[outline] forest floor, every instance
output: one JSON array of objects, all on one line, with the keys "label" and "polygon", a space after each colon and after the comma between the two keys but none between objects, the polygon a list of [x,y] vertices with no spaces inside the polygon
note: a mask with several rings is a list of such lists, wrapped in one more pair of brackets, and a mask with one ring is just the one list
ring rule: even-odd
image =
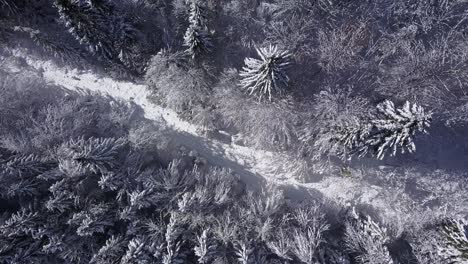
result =
[{"label": "forest floor", "polygon": [[[148,99],[149,92],[144,84],[133,82],[118,81],[93,72],[74,69],[72,70],[57,66],[54,62],[36,59],[30,56],[23,56],[21,52],[17,52],[16,56],[25,58],[29,66],[41,72],[46,81],[76,91],[81,90],[99,93],[135,103],[144,110],[145,118],[166,124],[173,140],[182,146],[195,151],[212,165],[230,168],[238,174],[248,187],[255,189],[267,184],[275,184],[284,190],[286,197],[300,201],[310,197],[322,199],[327,198],[340,203],[370,207],[384,218],[395,217],[403,212],[409,212],[414,201],[414,195],[401,193],[401,189],[392,189],[385,185],[358,177],[349,177],[342,175],[328,175],[303,183],[292,176],[297,168],[297,161],[285,153],[264,151],[234,144],[229,140],[220,140],[207,137],[199,132],[196,126],[180,119],[174,111],[152,103]],[[386,168],[382,166],[378,168],[384,172]],[[412,188],[402,188],[407,191]]]}]

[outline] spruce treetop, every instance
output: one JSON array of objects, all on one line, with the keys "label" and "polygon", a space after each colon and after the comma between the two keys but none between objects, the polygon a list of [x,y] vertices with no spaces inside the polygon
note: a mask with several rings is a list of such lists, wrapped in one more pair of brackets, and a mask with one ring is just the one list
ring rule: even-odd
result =
[{"label": "spruce treetop", "polygon": [[286,50],[282,50],[276,46],[271,45],[263,48],[256,48],[257,53],[261,59],[249,58],[245,58],[245,65],[239,75],[243,78],[240,82],[241,87],[249,92],[250,95],[255,94],[261,99],[266,96],[271,102],[273,94],[282,94],[289,81],[289,78],[285,71],[290,66],[292,54]]}]

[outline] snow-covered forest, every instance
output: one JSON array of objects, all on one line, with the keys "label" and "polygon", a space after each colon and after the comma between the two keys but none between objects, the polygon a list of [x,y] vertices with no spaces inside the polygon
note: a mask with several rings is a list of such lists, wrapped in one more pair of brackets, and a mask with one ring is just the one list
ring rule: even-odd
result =
[{"label": "snow-covered forest", "polygon": [[138,263],[261,264],[468,264],[468,0],[0,0],[0,264],[69,263],[123,264]]}]

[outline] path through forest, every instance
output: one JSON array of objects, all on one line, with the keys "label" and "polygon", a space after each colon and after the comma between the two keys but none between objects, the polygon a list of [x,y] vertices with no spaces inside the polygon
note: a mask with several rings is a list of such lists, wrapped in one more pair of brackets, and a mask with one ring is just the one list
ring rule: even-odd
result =
[{"label": "path through forest", "polygon": [[151,103],[147,97],[149,93],[145,85],[129,82],[117,81],[107,77],[102,77],[90,71],[70,70],[58,67],[51,61],[44,61],[35,59],[28,56],[23,56],[30,66],[40,71],[48,82],[59,85],[71,90],[82,89],[109,95],[116,98],[132,101],[143,109],[147,119],[159,121],[163,120],[173,132],[174,140],[187,148],[197,151],[199,155],[207,159],[210,164],[229,168],[235,171],[247,185],[254,188],[267,183],[275,184],[284,190],[287,197],[296,200],[301,200],[309,196],[323,198],[329,198],[344,203],[371,205],[375,209],[386,215],[394,213],[396,209],[389,206],[389,193],[380,187],[361,180],[339,176],[327,175],[317,182],[309,183],[301,183],[290,176],[295,164],[292,159],[285,154],[273,152],[264,151],[207,138],[199,134],[196,126],[178,118],[177,114],[169,109]]}]

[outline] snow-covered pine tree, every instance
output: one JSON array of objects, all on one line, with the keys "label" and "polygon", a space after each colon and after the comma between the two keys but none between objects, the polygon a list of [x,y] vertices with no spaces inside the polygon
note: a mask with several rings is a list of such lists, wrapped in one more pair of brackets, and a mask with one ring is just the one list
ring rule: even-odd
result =
[{"label": "snow-covered pine tree", "polygon": [[76,48],[72,46],[66,44],[59,40],[51,38],[51,37],[44,33],[39,30],[27,27],[14,26],[13,31],[27,34],[34,43],[45,51],[53,55],[54,57],[62,59],[62,61],[67,62],[72,62],[82,59],[82,55],[80,51]]},{"label": "snow-covered pine tree", "polygon": [[212,46],[211,41],[210,35],[207,30],[200,27],[191,26],[190,25],[185,34],[184,39],[184,46],[187,46],[186,52],[193,60],[201,54],[211,51]]},{"label": "snow-covered pine tree", "polygon": [[437,253],[445,259],[453,261],[449,263],[468,263],[468,224],[466,220],[462,219],[454,220],[456,219],[450,219],[444,222],[442,228],[442,233],[445,239],[438,248]]},{"label": "snow-covered pine tree", "polygon": [[[412,104],[408,101],[400,108],[396,108],[393,102],[387,100],[377,106],[377,111],[376,115],[346,116],[335,119],[328,119],[324,126],[317,129],[319,131],[304,130],[300,136],[300,140],[305,143],[304,148],[308,153],[319,153],[318,158],[323,154],[338,156],[343,159],[348,159],[355,155],[362,157],[368,154],[374,155],[379,159],[383,159],[389,151],[391,156],[395,156],[398,150],[402,153],[408,152],[413,153],[416,149],[414,138],[417,132],[427,133],[427,128],[430,127],[432,113],[426,110],[418,104]],[[315,124],[305,125],[305,129],[312,126]]]},{"label": "snow-covered pine tree", "polygon": [[352,208],[348,222],[346,223],[345,240],[345,244],[348,251],[357,257],[354,258],[361,264],[371,263],[376,264],[393,264],[394,262],[386,246],[390,241],[386,228],[382,227],[369,216],[366,216],[356,213],[355,208]]},{"label": "snow-covered pine tree", "polygon": [[319,204],[313,203],[296,209],[292,217],[293,222],[295,227],[291,231],[292,235],[290,243],[291,243],[291,252],[303,263],[310,264],[314,264],[318,262],[320,257],[322,254],[322,246],[326,243],[324,236],[325,232],[331,227],[327,222]]},{"label": "snow-covered pine tree", "polygon": [[211,38],[206,22],[206,17],[204,8],[199,0],[192,0],[190,3],[189,26],[184,36],[184,44],[187,48],[186,53],[193,59],[204,53],[210,52],[213,46]]},{"label": "snow-covered pine tree", "polygon": [[208,236],[208,231],[209,230],[205,229],[200,236],[197,236],[197,242],[195,247],[194,248],[194,252],[198,259],[198,263],[201,264],[209,263],[210,259],[213,257],[216,248],[215,245],[210,242]]},{"label": "snow-covered pine tree", "polygon": [[254,250],[252,246],[251,246],[249,242],[239,241],[238,241],[234,246],[236,258],[239,264],[249,264],[251,259],[251,256]]},{"label": "snow-covered pine tree", "polygon": [[181,219],[179,219],[179,215],[176,213],[172,213],[170,217],[169,222],[166,227],[165,235],[165,239],[166,251],[163,255],[162,259],[162,263],[165,264],[180,263],[184,263],[184,255],[181,248],[183,242],[181,238],[180,238],[182,230],[179,225],[181,225]]},{"label": "snow-covered pine tree", "polygon": [[77,226],[76,233],[80,236],[92,236],[98,234],[104,234],[107,230],[107,228],[114,226],[117,221],[114,219],[115,213],[111,210],[113,209],[110,205],[104,204],[98,204],[92,206],[88,209],[73,214],[72,218],[68,220],[68,224],[73,226]]},{"label": "snow-covered pine tree", "polygon": [[294,254],[302,263],[309,264],[313,264],[317,263],[319,251],[319,248],[325,241],[323,237],[323,232],[327,231],[328,225],[323,225],[320,223],[307,228],[307,230],[295,230],[293,237],[292,244],[293,242],[292,250]]},{"label": "snow-covered pine tree", "polygon": [[90,138],[88,139],[80,138],[77,140],[71,140],[63,145],[59,148],[60,158],[59,166],[62,171],[67,172],[75,171],[75,167],[80,173],[91,172],[95,173],[102,172],[106,172],[115,166],[115,157],[118,153],[119,150],[126,146],[127,142],[126,140],[121,138],[117,139],[113,138]]},{"label": "snow-covered pine tree", "polygon": [[293,259],[290,256],[291,252],[291,248],[292,248],[289,235],[283,228],[279,228],[279,232],[275,232],[275,238],[272,240],[267,242],[266,244],[270,251],[280,258],[286,261],[289,261]]},{"label": "snow-covered pine tree", "polygon": [[90,264],[107,264],[118,263],[125,252],[125,246],[126,242],[123,236],[111,236],[99,250],[92,258],[90,261]]},{"label": "snow-covered pine tree", "polygon": [[417,132],[427,133],[426,128],[430,127],[432,117],[432,113],[427,111],[421,106],[415,103],[411,104],[408,100],[401,108],[396,108],[393,102],[387,100],[377,106],[379,114],[376,119],[371,121],[371,123],[376,130],[364,143],[360,150],[362,156],[369,152],[369,150],[373,151],[378,159],[383,159],[387,151],[390,151],[390,155],[394,156],[400,147],[401,154],[407,152],[411,153],[415,152],[416,148],[413,138]]},{"label": "snow-covered pine tree", "polygon": [[135,237],[129,241],[125,255],[122,258],[120,262],[122,264],[143,263],[151,263],[152,259],[152,258],[146,248],[146,241],[144,241],[144,239],[139,237]]},{"label": "snow-covered pine tree", "polygon": [[0,189],[1,193],[0,197],[4,196],[18,199],[19,202],[21,197],[31,197],[40,193],[42,182],[36,177],[50,169],[53,164],[46,162],[36,155],[17,155],[11,157],[0,165]]},{"label": "snow-covered pine tree", "polygon": [[[351,158],[359,149],[363,143],[367,139],[370,134],[372,127],[370,124],[364,123],[355,116],[352,116],[345,120],[343,119],[336,122],[330,127],[324,127],[319,129],[319,135],[316,139],[311,131],[307,130],[301,135],[301,140],[304,142],[312,142],[314,148],[308,150],[313,156],[314,151],[320,154],[335,155],[343,160]],[[321,156],[317,156],[318,159]]]},{"label": "snow-covered pine tree", "polygon": [[111,1],[107,0],[87,0],[88,3],[91,8],[103,14],[110,15],[112,11],[113,7],[113,5]]},{"label": "snow-covered pine tree", "polygon": [[192,25],[197,26],[206,26],[206,21],[207,17],[206,15],[206,11],[202,4],[200,0],[191,0],[190,3],[189,23]]},{"label": "snow-covered pine tree", "polygon": [[7,11],[7,13],[11,13],[16,11],[17,8],[14,2],[15,1],[9,0],[0,0],[0,8]]},{"label": "snow-covered pine tree", "polygon": [[[82,44],[87,45],[91,52],[98,53],[108,59],[111,59],[115,57],[115,52],[113,49],[106,23],[105,24],[106,19],[105,15],[98,10],[104,9],[102,1],[90,1],[68,0],[55,0],[55,5],[57,8],[61,19],[65,24],[71,34]],[[93,8],[97,3],[100,8]]]},{"label": "snow-covered pine tree", "polygon": [[242,79],[240,82],[241,87],[249,92],[250,95],[255,94],[261,99],[266,96],[271,102],[273,94],[282,94],[287,86],[289,81],[289,77],[286,73],[286,69],[290,66],[292,54],[285,50],[282,50],[276,46],[271,45],[263,48],[255,48],[261,59],[249,58],[245,58],[245,65],[240,73]]}]

